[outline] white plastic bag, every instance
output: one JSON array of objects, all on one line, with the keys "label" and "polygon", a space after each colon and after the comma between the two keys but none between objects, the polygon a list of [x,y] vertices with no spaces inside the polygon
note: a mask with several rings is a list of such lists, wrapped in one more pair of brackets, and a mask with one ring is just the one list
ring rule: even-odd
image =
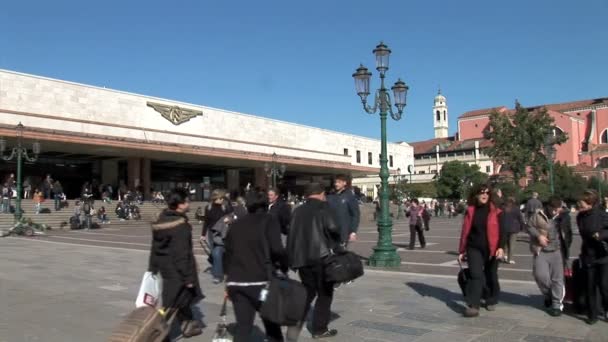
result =
[{"label": "white plastic bag", "polygon": [[162,307],[162,279],[159,274],[154,274],[148,271],[144,273],[144,274],[139,291],[135,304],[137,308],[147,306],[158,307]]}]

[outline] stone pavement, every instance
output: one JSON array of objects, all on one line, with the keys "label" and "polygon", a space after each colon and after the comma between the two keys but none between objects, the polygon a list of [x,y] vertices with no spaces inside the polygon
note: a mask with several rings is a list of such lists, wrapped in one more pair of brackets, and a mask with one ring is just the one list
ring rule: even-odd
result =
[{"label": "stone pavement", "polygon": [[[81,341],[104,341],[114,326],[132,309],[141,277],[146,268],[148,252],[144,251],[120,248],[68,244],[40,239],[6,238],[0,240],[0,303],[3,311],[0,317],[0,342],[40,341],[50,342]],[[331,326],[339,330],[339,336],[331,341],[558,341],[608,341],[608,323],[600,322],[594,327],[587,326],[579,318],[567,316],[556,318],[549,317],[540,308],[542,302],[534,283],[523,281],[504,281],[502,302],[495,312],[482,312],[482,317],[474,319],[463,319],[460,314],[462,298],[455,280],[452,276],[417,274],[368,270],[366,276],[352,284],[338,288],[333,310],[335,316]],[[222,298],[222,286],[212,286],[209,275],[201,274],[201,283],[207,297],[200,306],[208,327],[202,337],[190,339],[194,341],[210,341],[216,324]],[[303,341],[309,341],[310,334],[304,334]],[[231,313],[228,321],[234,321]]]}]

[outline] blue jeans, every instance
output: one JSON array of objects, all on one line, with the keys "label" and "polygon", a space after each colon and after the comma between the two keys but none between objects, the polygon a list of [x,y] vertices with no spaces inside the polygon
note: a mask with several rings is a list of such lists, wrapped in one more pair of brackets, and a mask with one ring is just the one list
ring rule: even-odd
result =
[{"label": "blue jeans", "polygon": [[214,278],[217,279],[223,280],[224,275],[223,270],[223,262],[224,246],[216,245],[213,246],[212,253],[213,263],[211,272]]},{"label": "blue jeans", "polygon": [[60,209],[60,195],[56,194],[54,196],[54,201],[55,211],[59,211]]}]

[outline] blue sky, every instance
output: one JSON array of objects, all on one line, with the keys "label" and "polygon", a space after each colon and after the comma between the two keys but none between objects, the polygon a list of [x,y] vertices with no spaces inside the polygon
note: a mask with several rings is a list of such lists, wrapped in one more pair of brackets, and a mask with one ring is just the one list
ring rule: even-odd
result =
[{"label": "blue sky", "polygon": [[[411,87],[403,120],[389,123],[389,140],[419,141],[433,137],[432,102],[439,84],[448,99],[451,132],[456,131],[456,118],[465,111],[501,105],[512,107],[517,98],[524,106],[608,96],[608,0],[462,1],[382,0],[230,1],[180,0],[116,1],[4,1],[0,13],[0,68],[35,74],[226,109],[371,137],[380,137],[379,118],[362,112],[351,75],[360,62],[372,69],[374,60],[371,50],[382,39],[392,50],[388,80],[391,85],[400,76]],[[378,86],[374,69],[373,86]]]}]

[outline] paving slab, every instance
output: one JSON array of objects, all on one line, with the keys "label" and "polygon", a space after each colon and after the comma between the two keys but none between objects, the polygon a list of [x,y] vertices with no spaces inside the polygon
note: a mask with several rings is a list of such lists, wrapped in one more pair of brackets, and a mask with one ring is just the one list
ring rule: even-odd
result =
[{"label": "paving slab", "polygon": [[[111,331],[133,308],[141,277],[147,266],[148,251],[129,249],[118,249],[100,246],[78,245],[20,238],[0,239],[0,304],[4,309],[0,319],[0,341],[12,342],[31,341],[57,342],[74,341],[100,342],[106,340]],[[454,277],[368,270],[365,276],[352,284],[340,287],[336,292],[331,326],[339,330],[339,335],[330,341],[342,342],[373,341],[417,342],[438,341],[576,341],[605,341],[608,334],[608,323],[600,322],[591,328],[579,318],[566,315],[554,319],[541,310],[536,285],[532,282],[502,282],[503,300],[494,312],[482,311],[482,317],[471,319],[461,317],[462,297]],[[206,298],[196,307],[207,326],[203,335],[188,341],[209,341],[218,322],[223,293],[222,285],[212,285],[210,275],[200,273],[200,279]],[[258,328],[252,341],[263,341],[263,332]],[[300,341],[311,341],[310,334],[305,330]],[[231,306],[227,321],[234,322]],[[262,327],[258,319],[257,326]]]}]

